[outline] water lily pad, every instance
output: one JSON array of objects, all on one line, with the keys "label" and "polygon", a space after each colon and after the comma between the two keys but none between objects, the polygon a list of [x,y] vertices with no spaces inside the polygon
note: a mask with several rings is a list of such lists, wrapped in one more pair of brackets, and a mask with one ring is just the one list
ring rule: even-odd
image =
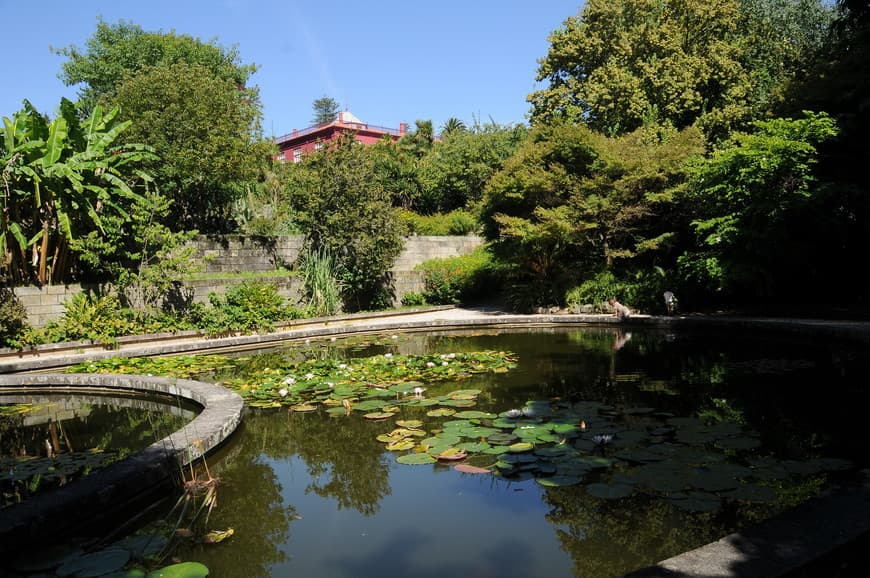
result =
[{"label": "water lily pad", "polygon": [[304,403],[302,404],[298,404],[290,407],[291,410],[295,412],[312,412],[317,410],[317,406],[312,404]]},{"label": "water lily pad", "polygon": [[626,484],[616,484],[594,483],[588,485],[586,489],[588,494],[601,499],[617,499],[626,497],[630,495],[634,492],[634,488],[630,485]]},{"label": "water lily pad", "polygon": [[203,564],[196,562],[183,562],[185,563],[175,564],[153,571],[147,575],[147,578],[206,578],[209,574],[208,568]]},{"label": "water lily pad", "polygon": [[710,512],[719,509],[721,501],[716,495],[703,492],[689,492],[688,494],[680,496],[672,496],[669,501],[674,505],[684,510],[696,512]]},{"label": "water lily pad", "polygon": [[396,414],[389,412],[372,412],[363,415],[364,419],[375,420],[382,420],[392,418]]},{"label": "water lily pad", "polygon": [[62,577],[90,578],[100,576],[121,569],[130,559],[131,555],[128,550],[119,548],[112,548],[82,555],[67,562],[60,566],[56,571],[57,576]]},{"label": "water lily pad", "polygon": [[407,465],[420,465],[436,463],[437,461],[434,457],[427,453],[414,453],[410,454],[407,454],[397,457],[396,462]]},{"label": "water lily pad", "polygon": [[473,399],[449,399],[438,402],[442,405],[454,407],[472,407],[476,405],[476,400],[472,398]]},{"label": "water lily pad", "polygon": [[536,480],[540,485],[548,487],[566,487],[580,484],[584,478],[582,475],[565,475],[557,474],[552,476],[546,477],[536,478]]},{"label": "water lily pad", "polygon": [[454,465],[454,469],[462,473],[477,474],[486,474],[491,473],[491,469],[474,466],[469,464],[462,463]]},{"label": "water lily pad", "polygon": [[413,419],[415,420],[397,420],[396,425],[403,428],[420,428],[423,426],[423,422],[420,420]]},{"label": "water lily pad", "polygon": [[413,449],[416,445],[414,441],[407,439],[401,439],[403,440],[394,441],[386,444],[386,449],[390,451],[403,451]]},{"label": "water lily pad", "polygon": [[456,410],[448,408],[439,408],[428,411],[426,415],[430,417],[446,417],[451,416],[456,413]]},{"label": "water lily pad", "polygon": [[454,417],[462,419],[493,419],[497,417],[497,415],[493,413],[474,410],[467,410],[463,411],[460,411],[455,414]]},{"label": "water lily pad", "polygon": [[443,460],[452,461],[465,459],[468,455],[467,452],[458,448],[448,448],[435,455],[434,457],[439,460]]},{"label": "water lily pad", "polygon": [[519,442],[508,446],[508,451],[512,453],[519,453],[528,452],[534,449],[534,444],[527,442]]}]

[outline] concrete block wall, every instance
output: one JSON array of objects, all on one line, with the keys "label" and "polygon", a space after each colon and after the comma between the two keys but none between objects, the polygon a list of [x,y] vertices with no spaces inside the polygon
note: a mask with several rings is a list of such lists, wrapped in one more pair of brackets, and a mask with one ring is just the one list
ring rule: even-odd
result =
[{"label": "concrete block wall", "polygon": [[[235,236],[216,238],[201,236],[194,242],[200,255],[205,261],[205,271],[211,273],[267,272],[294,263],[301,249],[303,238],[299,236],[271,238],[258,238]],[[415,236],[406,238],[405,248],[394,265],[392,275],[395,303],[400,305],[403,294],[423,292],[423,273],[413,270],[416,265],[433,258],[446,258],[470,253],[484,242],[480,237]],[[12,290],[28,311],[28,321],[32,326],[40,327],[63,316],[63,303],[89,288],[76,284],[41,287],[19,287]],[[225,293],[228,287],[243,282],[238,278],[185,281],[183,285],[192,292],[192,301],[207,303],[209,293]],[[272,277],[264,276],[256,279],[277,284],[280,294],[295,305],[301,299],[301,281],[296,277]]]}]

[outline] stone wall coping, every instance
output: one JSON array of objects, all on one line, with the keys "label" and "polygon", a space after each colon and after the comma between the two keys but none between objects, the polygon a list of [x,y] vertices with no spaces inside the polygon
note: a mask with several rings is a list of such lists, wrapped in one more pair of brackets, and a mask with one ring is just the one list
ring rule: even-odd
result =
[{"label": "stone wall coping", "polygon": [[34,388],[41,391],[68,392],[97,389],[106,393],[135,391],[166,394],[185,398],[201,406],[202,410],[195,418],[181,429],[138,452],[85,477],[44,494],[38,494],[19,504],[5,508],[0,519],[0,553],[15,550],[51,536],[69,535],[83,524],[90,523],[154,496],[181,480],[182,467],[206,455],[220,445],[235,431],[241,420],[244,404],[239,394],[215,385],[191,380],[144,376],[101,374],[32,374],[28,375],[0,375],[0,389]]}]

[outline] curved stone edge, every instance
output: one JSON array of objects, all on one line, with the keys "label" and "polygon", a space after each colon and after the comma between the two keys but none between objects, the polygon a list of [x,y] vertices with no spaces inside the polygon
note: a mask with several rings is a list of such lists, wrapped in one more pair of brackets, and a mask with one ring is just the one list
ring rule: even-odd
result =
[{"label": "curved stone edge", "polygon": [[114,390],[159,393],[185,398],[199,404],[203,409],[194,419],[181,429],[142,450],[99,471],[46,494],[34,496],[26,501],[0,510],[0,552],[14,552],[52,536],[68,536],[82,526],[166,491],[180,481],[183,467],[216,448],[233,433],[240,423],[244,406],[242,398],[235,393],[215,385],[191,380],[142,376],[106,374],[42,374],[38,375],[0,375],[0,388],[30,387],[51,389],[56,392],[81,388],[97,388],[110,392]]}]

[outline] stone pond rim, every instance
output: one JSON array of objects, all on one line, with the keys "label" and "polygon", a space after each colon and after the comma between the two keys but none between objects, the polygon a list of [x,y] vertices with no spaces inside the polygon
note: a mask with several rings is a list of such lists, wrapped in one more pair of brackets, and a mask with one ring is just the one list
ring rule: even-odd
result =
[{"label": "stone pond rim", "polygon": [[86,527],[137,511],[141,505],[152,503],[178,483],[182,466],[214,450],[234,432],[241,420],[244,404],[239,395],[219,386],[191,380],[145,376],[98,374],[32,374],[28,375],[0,375],[0,391],[26,388],[57,393],[84,391],[106,393],[157,393],[183,398],[200,406],[203,410],[184,427],[138,452],[74,482],[0,510],[0,555],[24,550],[38,544],[51,545],[78,533]]}]

